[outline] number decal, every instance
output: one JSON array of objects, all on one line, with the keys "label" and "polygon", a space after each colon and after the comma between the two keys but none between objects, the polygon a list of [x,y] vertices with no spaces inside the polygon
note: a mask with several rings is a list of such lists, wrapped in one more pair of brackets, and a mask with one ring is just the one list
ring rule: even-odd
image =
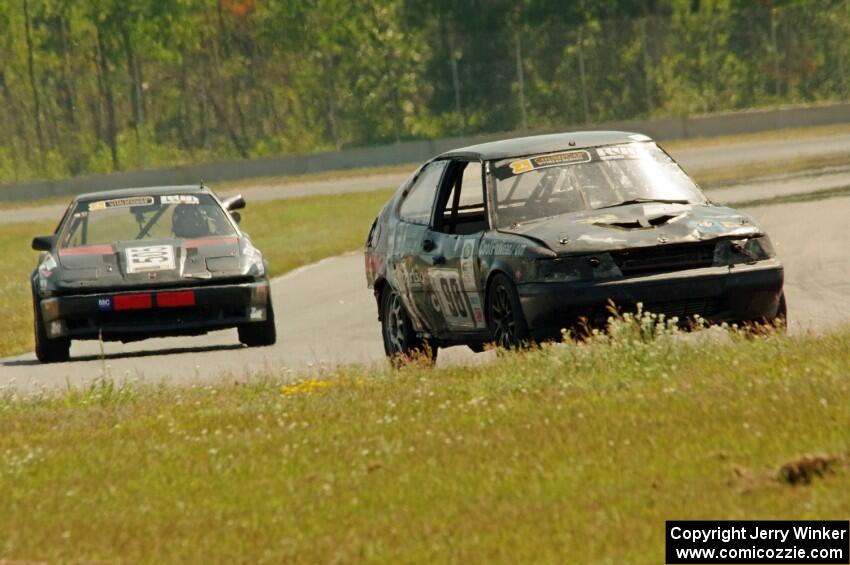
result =
[{"label": "number decal", "polygon": [[171,270],[175,269],[175,261],[174,248],[169,245],[136,247],[126,249],[125,253],[126,259],[126,271],[131,274],[137,273],[167,270]]},{"label": "number decal", "polygon": [[443,301],[448,307],[448,314],[455,318],[459,316],[459,310],[452,295],[447,278],[441,277],[439,280]]},{"label": "number decal", "polygon": [[451,292],[452,299],[455,303],[459,316],[465,318],[469,318],[469,310],[466,306],[466,295],[461,291],[458,280],[457,278],[452,278],[450,282]]},{"label": "number decal", "polygon": [[475,329],[476,321],[471,314],[473,310],[466,292],[462,289],[459,272],[449,269],[434,269],[429,272],[433,290],[436,295],[440,305],[440,309],[445,317],[446,321],[450,328],[456,328]]}]

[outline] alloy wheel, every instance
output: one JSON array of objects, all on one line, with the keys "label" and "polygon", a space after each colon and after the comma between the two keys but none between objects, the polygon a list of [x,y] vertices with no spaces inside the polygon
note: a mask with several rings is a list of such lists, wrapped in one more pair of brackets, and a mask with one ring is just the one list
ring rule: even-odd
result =
[{"label": "alloy wheel", "polygon": [[387,340],[392,350],[393,354],[401,354],[405,352],[406,339],[405,324],[405,312],[399,296],[394,292],[390,299],[387,314],[386,333]]},{"label": "alloy wheel", "polygon": [[507,349],[514,347],[516,344],[516,320],[513,305],[507,289],[504,286],[500,285],[496,287],[494,296],[491,303],[490,317],[494,325],[494,340],[497,346]]}]

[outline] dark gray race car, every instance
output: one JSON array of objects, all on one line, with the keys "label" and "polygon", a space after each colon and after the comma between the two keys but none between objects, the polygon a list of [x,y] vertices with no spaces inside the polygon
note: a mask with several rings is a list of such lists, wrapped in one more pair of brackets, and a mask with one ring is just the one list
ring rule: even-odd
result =
[{"label": "dark gray race car", "polygon": [[447,152],[424,164],[401,186],[373,223],[365,248],[367,280],[376,297],[386,353],[391,357],[421,349],[435,355],[438,347],[463,343],[477,350],[490,341],[509,349],[526,340],[556,338],[564,328],[605,323],[610,302],[629,310],[641,302],[647,310],[677,317],[683,323],[697,315],[714,322],[769,322],[786,316],[782,267],[766,234],[749,215],[711,203],[684,171],[646,135],[622,132],[581,132],[522,138],[478,145]]},{"label": "dark gray race car", "polygon": [[80,195],[71,203],[53,235],[34,238],[32,246],[43,253],[31,277],[36,355],[43,362],[68,360],[71,339],[138,340],[150,337],[203,334],[210,330],[237,327],[240,341],[249,346],[272,345],[275,341],[275,325],[265,259],[238,226],[239,214],[234,211],[246,205],[241,195],[221,202],[212,191],[201,185],[120,190]]}]

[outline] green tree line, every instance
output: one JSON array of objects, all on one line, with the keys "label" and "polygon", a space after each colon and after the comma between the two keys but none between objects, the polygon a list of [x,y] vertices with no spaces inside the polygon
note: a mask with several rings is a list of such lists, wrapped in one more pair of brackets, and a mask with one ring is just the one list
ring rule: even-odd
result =
[{"label": "green tree line", "polygon": [[412,139],[499,131],[538,130],[613,119],[686,114],[778,104],[846,99],[850,88],[850,0],[37,0],[0,0],[0,183],[216,160],[261,157]]}]

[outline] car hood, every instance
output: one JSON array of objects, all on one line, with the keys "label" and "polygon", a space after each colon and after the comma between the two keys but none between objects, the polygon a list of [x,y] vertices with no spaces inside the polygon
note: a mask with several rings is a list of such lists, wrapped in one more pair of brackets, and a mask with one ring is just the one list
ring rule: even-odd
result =
[{"label": "car hood", "polygon": [[242,252],[247,242],[236,236],[196,239],[176,239],[133,241],[122,241],[111,244],[75,247],[60,249],[57,254],[60,267],[56,284],[64,288],[162,286],[178,283],[190,283],[224,277],[244,275]]},{"label": "car hood", "polygon": [[761,233],[761,229],[750,216],[729,208],[710,205],[643,203],[619,207],[565,214],[532,221],[499,230],[542,242],[558,254],[588,253],[629,248],[696,242],[723,237],[748,237]]}]

